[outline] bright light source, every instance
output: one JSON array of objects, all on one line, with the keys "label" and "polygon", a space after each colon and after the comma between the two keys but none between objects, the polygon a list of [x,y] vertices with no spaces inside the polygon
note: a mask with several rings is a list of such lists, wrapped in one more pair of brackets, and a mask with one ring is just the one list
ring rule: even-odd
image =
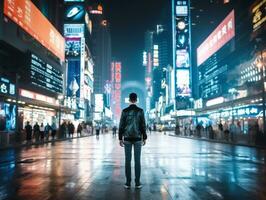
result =
[{"label": "bright light source", "polygon": [[58,95],[58,100],[61,100],[65,97],[63,95]]},{"label": "bright light source", "polygon": [[263,67],[263,63],[260,61],[256,63],[256,66],[261,69]]}]

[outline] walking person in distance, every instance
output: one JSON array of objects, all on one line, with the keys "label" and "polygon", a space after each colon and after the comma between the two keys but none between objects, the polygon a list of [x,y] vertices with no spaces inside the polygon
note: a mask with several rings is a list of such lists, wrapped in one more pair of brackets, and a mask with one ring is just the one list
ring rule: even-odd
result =
[{"label": "walking person in distance", "polygon": [[147,137],[146,130],[146,126],[144,114],[144,111],[136,105],[137,99],[137,94],[131,93],[129,96],[130,106],[126,108],[122,111],[119,127],[119,135],[120,147],[124,147],[125,153],[125,167],[126,181],[125,188],[129,189],[131,185],[131,166],[132,150],[132,146],[134,149],[135,173],[135,185],[137,189],[140,189],[142,186],[140,182],[141,166],[141,151],[142,145],[145,145]]}]

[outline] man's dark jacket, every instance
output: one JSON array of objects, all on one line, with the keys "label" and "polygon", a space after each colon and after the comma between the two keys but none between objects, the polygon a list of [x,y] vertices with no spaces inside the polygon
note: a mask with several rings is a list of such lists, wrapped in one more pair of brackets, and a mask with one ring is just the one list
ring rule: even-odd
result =
[{"label": "man's dark jacket", "polygon": [[142,109],[138,107],[134,104],[133,104],[123,110],[121,116],[119,127],[119,140],[122,140],[123,137],[125,141],[138,141],[145,140],[147,139],[146,128],[144,113]]}]

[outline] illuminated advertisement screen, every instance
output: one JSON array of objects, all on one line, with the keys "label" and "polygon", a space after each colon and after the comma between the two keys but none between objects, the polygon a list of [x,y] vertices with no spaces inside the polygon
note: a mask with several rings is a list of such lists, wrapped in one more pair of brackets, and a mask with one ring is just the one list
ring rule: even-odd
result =
[{"label": "illuminated advertisement screen", "polygon": [[40,58],[36,55],[34,54],[30,54],[30,74],[29,72],[30,78],[31,84],[32,84],[45,89],[51,92],[56,93],[62,93],[63,89],[63,75],[60,71],[50,64],[47,63]]},{"label": "illuminated advertisement screen", "polygon": [[83,24],[64,24],[64,36],[67,37],[69,36],[74,37],[84,37],[85,27],[85,25]]},{"label": "illuminated advertisement screen", "polygon": [[67,87],[67,96],[75,97],[79,97],[80,95],[80,66],[81,64],[79,59],[69,59],[68,62],[68,70]]},{"label": "illuminated advertisement screen", "polygon": [[63,62],[65,58],[65,43],[64,39],[58,31],[53,26],[30,0],[4,0],[4,14],[9,18],[15,23],[28,33],[45,47],[49,50]]},{"label": "illuminated advertisement screen", "polygon": [[187,16],[188,14],[188,6],[186,1],[177,1],[176,4],[176,9],[175,7],[176,11],[176,16]]},{"label": "illuminated advertisement screen", "polygon": [[103,94],[95,94],[95,112],[103,112],[104,107]]},{"label": "illuminated advertisement screen", "polygon": [[80,21],[81,22],[85,22],[85,17],[86,11],[85,13],[84,5],[82,4],[77,4],[79,3],[75,4],[65,5],[65,21],[70,22],[76,22]]},{"label": "illuminated advertisement screen", "polygon": [[197,49],[197,63],[198,67],[200,65],[216,52],[229,41],[235,36],[235,23],[234,10],[232,10],[229,14],[219,25],[207,38]]},{"label": "illuminated advertisement screen", "polygon": [[65,48],[66,48],[65,52],[67,57],[76,57],[80,56],[81,52],[81,39],[79,38],[66,38],[66,43]]},{"label": "illuminated advertisement screen", "polygon": [[175,7],[176,11],[176,16],[187,16],[188,14],[188,6],[186,1],[177,1],[176,4],[176,9]]},{"label": "illuminated advertisement screen", "polygon": [[187,50],[176,50],[176,67],[179,68],[189,68],[189,54]]},{"label": "illuminated advertisement screen", "polygon": [[16,106],[11,104],[5,103],[0,103],[0,131],[14,131],[16,127]]},{"label": "illuminated advertisement screen", "polygon": [[176,81],[177,95],[180,96],[190,96],[191,92],[190,85],[190,75],[189,70],[176,70],[176,77],[177,77]]}]

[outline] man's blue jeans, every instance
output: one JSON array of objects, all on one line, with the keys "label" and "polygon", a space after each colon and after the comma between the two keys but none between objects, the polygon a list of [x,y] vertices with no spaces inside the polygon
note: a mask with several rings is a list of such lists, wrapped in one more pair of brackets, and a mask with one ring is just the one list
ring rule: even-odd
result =
[{"label": "man's blue jeans", "polygon": [[140,183],[141,164],[141,152],[142,142],[140,141],[133,142],[125,141],[124,140],[125,158],[125,171],[127,182],[129,185],[131,181],[131,165],[132,151],[132,147],[134,147],[134,152],[135,170],[135,183],[138,184]]}]

